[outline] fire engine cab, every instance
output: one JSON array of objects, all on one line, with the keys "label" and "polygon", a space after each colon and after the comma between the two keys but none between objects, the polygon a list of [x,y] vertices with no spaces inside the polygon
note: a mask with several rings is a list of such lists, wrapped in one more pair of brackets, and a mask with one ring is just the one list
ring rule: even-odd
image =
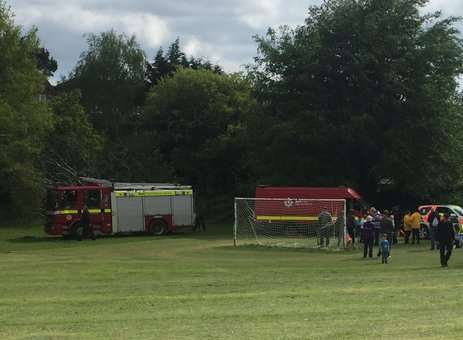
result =
[{"label": "fire engine cab", "polygon": [[109,181],[86,178],[82,178],[78,185],[55,185],[47,190],[47,199],[45,232],[51,235],[71,235],[77,238],[82,235],[83,227],[80,223],[83,207],[87,205],[91,218],[91,225],[96,235],[109,235],[113,234],[143,232],[155,235],[161,235],[177,231],[183,228],[191,228],[195,222],[194,204],[192,187],[162,183],[113,183]]}]

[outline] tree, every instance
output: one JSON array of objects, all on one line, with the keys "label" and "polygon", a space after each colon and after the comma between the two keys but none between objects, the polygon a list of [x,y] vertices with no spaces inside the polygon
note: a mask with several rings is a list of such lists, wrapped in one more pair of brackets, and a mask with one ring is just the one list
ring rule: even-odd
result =
[{"label": "tree", "polygon": [[150,91],[145,110],[144,125],[150,132],[148,145],[158,145],[163,160],[173,169],[173,173],[179,181],[195,185],[202,193],[229,194],[239,191],[247,175],[247,147],[240,137],[245,129],[246,116],[252,112],[255,106],[250,84],[236,75],[224,75],[205,70],[194,70],[181,68],[170,78],[164,78]]},{"label": "tree", "polygon": [[92,34],[87,37],[88,49],[83,52],[76,67],[68,79],[57,87],[65,91],[75,89],[80,90],[82,97],[81,102],[97,132],[104,137],[104,152],[99,169],[104,175],[114,179],[123,180],[130,180],[131,174],[129,161],[127,157],[132,152],[128,147],[128,140],[138,133],[145,90],[144,78],[145,74],[145,56],[134,36],[128,37],[112,30],[98,35]]},{"label": "tree", "polygon": [[[376,193],[378,183],[385,179],[395,184],[395,192],[410,194],[415,198],[431,197],[442,191],[448,192],[452,184],[461,180],[462,166],[461,107],[457,99],[457,76],[461,73],[463,62],[462,43],[458,36],[454,18],[441,18],[440,13],[421,15],[420,10],[426,0],[328,0],[320,6],[311,7],[304,25],[292,30],[284,27],[277,31],[270,29],[265,37],[257,37],[259,53],[251,72],[259,100],[266,108],[267,134],[257,141],[264,155],[262,159],[268,171],[261,173],[262,178],[288,184],[329,185],[355,185],[371,197]],[[275,154],[282,158],[274,162]],[[455,122],[452,126],[448,125],[449,120]]]},{"label": "tree", "polygon": [[48,77],[52,76],[55,71],[56,71],[58,66],[57,62],[50,54],[48,50],[42,47],[36,51],[34,55],[36,59],[37,63],[37,67]]},{"label": "tree", "polygon": [[58,87],[62,89],[80,89],[82,96],[82,102],[85,109],[97,129],[103,132],[110,138],[116,141],[126,134],[132,131],[140,113],[139,109],[144,90],[145,56],[134,36],[128,37],[123,34],[117,34],[112,30],[98,35],[90,34],[87,39],[88,49],[83,52],[76,67],[68,79]]},{"label": "tree", "polygon": [[51,114],[45,102],[38,101],[46,78],[38,68],[34,56],[40,48],[39,43],[35,30],[30,31],[22,37],[21,28],[13,23],[13,15],[4,2],[0,0],[0,64],[0,207],[11,217],[21,213],[34,211],[40,207],[43,188],[42,174],[37,164],[48,132],[52,125]]},{"label": "tree", "polygon": [[46,149],[42,158],[48,179],[53,182],[75,181],[74,176],[81,175],[95,176],[99,175],[98,166],[98,161],[101,155],[103,144],[103,139],[95,130],[91,124],[88,117],[80,103],[81,96],[79,91],[72,91],[68,93],[63,93],[53,98],[50,103],[54,114],[54,127],[49,135]]},{"label": "tree", "polygon": [[146,79],[148,88],[155,85],[164,77],[172,76],[179,67],[188,68],[199,70],[200,69],[209,70],[219,74],[223,73],[221,67],[213,64],[206,59],[201,58],[187,57],[184,52],[181,51],[180,44],[180,40],[177,38],[169,47],[167,52],[165,54],[162,48],[158,50],[152,63],[147,63],[147,70]]}]

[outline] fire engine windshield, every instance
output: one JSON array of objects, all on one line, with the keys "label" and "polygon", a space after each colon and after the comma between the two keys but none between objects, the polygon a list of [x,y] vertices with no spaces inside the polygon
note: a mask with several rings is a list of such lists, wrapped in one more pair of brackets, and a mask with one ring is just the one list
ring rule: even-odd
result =
[{"label": "fire engine windshield", "polygon": [[66,190],[62,191],[56,190],[49,190],[47,194],[47,210],[70,209],[75,208],[77,195],[75,190]]}]

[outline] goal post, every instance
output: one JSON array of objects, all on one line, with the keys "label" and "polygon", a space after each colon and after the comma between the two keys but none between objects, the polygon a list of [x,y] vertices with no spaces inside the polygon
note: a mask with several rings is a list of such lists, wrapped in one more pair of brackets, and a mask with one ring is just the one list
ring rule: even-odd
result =
[{"label": "goal post", "polygon": [[235,198],[234,205],[234,225],[233,229],[234,245],[260,245],[278,247],[307,248],[326,248],[337,249],[346,247],[346,200],[340,199],[297,199],[289,198],[285,199],[275,198]]}]

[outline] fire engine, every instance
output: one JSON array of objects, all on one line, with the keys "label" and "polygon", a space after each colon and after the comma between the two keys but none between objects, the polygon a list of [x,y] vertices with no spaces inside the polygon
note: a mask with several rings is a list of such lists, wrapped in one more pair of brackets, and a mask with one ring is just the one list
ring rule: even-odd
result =
[{"label": "fire engine", "polygon": [[194,226],[195,220],[193,192],[192,187],[165,183],[113,183],[109,181],[89,178],[80,178],[79,183],[72,185],[54,185],[47,190],[47,199],[45,232],[52,235],[72,236],[79,239],[83,232],[83,227],[80,222],[83,208],[87,205],[91,218],[90,223],[96,235],[107,235],[127,233],[143,232],[159,236],[185,228],[190,228]]}]

